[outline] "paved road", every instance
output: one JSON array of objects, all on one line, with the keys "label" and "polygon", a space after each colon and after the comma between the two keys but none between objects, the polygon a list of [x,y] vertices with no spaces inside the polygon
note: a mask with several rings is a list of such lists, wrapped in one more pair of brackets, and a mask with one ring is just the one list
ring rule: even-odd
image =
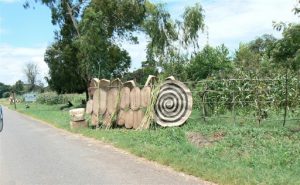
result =
[{"label": "paved road", "polygon": [[204,184],[204,182],[190,176],[175,172],[170,169],[134,156],[111,146],[95,140],[86,138],[57,129],[50,126],[31,119],[13,111],[4,108],[4,128],[0,135],[0,185],[18,184],[23,185],[32,184],[46,184],[55,185],[64,184],[68,185],[83,184],[179,184]]}]

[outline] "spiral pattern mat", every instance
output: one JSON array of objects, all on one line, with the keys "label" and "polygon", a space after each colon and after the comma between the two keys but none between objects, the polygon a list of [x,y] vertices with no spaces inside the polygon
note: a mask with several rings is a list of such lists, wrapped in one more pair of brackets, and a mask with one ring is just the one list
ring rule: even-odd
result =
[{"label": "spiral pattern mat", "polygon": [[182,82],[175,80],[168,80],[161,86],[160,90],[155,106],[155,121],[160,125],[166,127],[177,126],[181,125],[187,120],[190,115],[192,111],[192,96],[191,92],[188,87],[185,86]]}]

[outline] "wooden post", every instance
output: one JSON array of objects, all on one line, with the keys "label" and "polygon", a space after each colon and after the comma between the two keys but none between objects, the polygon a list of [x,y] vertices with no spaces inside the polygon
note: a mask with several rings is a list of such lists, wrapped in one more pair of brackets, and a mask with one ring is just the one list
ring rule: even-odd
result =
[{"label": "wooden post", "polygon": [[235,106],[235,90],[233,93],[232,106],[232,110],[233,122],[235,126],[236,124],[236,119]]},{"label": "wooden post", "polygon": [[285,126],[286,122],[287,113],[288,101],[288,68],[286,68],[285,81],[285,102],[284,113],[284,117],[283,126]]},{"label": "wooden post", "polygon": [[16,104],[15,92],[13,90],[12,94],[13,92],[13,98],[15,111],[17,109]]},{"label": "wooden post", "polygon": [[206,119],[206,111],[205,104],[207,103],[206,100],[207,86],[207,84],[205,84],[205,89],[202,95],[202,114],[204,122],[208,121]]}]

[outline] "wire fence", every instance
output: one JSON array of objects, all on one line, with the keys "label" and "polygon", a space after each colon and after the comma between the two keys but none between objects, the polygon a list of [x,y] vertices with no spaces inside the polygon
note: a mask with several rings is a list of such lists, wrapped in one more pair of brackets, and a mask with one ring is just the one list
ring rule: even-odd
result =
[{"label": "wire fence", "polygon": [[[246,121],[253,121],[261,124],[264,122],[279,122],[284,125],[288,122],[292,121],[295,122],[300,121],[300,76],[298,75],[291,77],[287,75],[275,79],[267,78],[216,79],[208,79],[196,81],[187,81],[183,83],[189,87],[192,93],[194,102],[193,105],[194,112],[198,112],[198,117],[206,121],[217,119],[221,120],[226,119],[234,123]],[[110,85],[105,88],[120,88],[120,85]],[[136,84],[136,87],[144,88],[144,85]],[[97,88],[99,87],[91,87],[91,89]]]},{"label": "wire fence", "polygon": [[275,79],[217,79],[188,82],[183,82],[189,86],[192,92],[194,101],[194,107],[197,111],[199,116],[206,122],[213,119],[228,119],[234,123],[242,122],[246,120],[249,121],[254,121],[260,124],[263,122],[280,122],[284,125],[290,121],[296,122],[300,121],[300,81],[299,76],[297,77],[290,78],[286,75],[281,78]]}]

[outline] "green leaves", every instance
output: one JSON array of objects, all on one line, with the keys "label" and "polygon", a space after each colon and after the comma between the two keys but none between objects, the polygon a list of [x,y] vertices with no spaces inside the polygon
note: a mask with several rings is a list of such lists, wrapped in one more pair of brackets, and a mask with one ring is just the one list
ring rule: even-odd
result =
[{"label": "green leaves", "polygon": [[199,31],[204,31],[204,19],[203,10],[200,4],[197,3],[194,7],[187,7],[183,15],[183,21],[184,19],[183,26],[183,43],[187,46],[191,43],[193,43],[194,48],[196,47],[198,48],[199,47],[198,42],[199,35]]},{"label": "green leaves", "polygon": [[283,33],[283,38],[276,41],[275,46],[271,53],[271,58],[273,62],[279,64],[280,66],[289,68],[295,71],[300,69],[300,24],[290,24],[288,27],[284,28]]}]

